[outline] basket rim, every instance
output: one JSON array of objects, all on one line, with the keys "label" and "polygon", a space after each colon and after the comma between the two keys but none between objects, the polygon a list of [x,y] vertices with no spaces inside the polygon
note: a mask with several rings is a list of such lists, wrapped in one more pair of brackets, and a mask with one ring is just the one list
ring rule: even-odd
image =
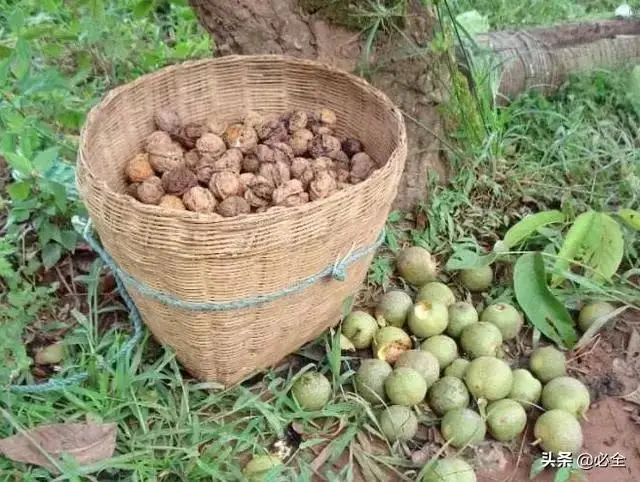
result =
[{"label": "basket rim", "polygon": [[[391,160],[404,164],[407,148],[407,137],[404,116],[400,110],[383,91],[375,87],[361,77],[321,61],[276,54],[234,55],[184,61],[166,66],[149,73],[142,75],[131,81],[116,87],[105,93],[100,101],[90,109],[80,133],[80,139],[77,157],[78,170],[81,174],[76,176],[76,182],[80,195],[84,198],[86,183],[96,185],[107,196],[121,203],[128,203],[130,208],[138,213],[164,217],[200,224],[231,224],[249,219],[258,222],[268,220],[274,216],[281,217],[281,213],[299,214],[321,208],[328,203],[336,203],[355,196],[376,182],[388,172],[396,169]],[[387,106],[395,120],[397,145],[389,155],[386,163],[363,182],[351,186],[347,189],[341,190],[328,197],[294,207],[274,206],[264,212],[243,214],[226,218],[213,213],[201,213],[184,210],[173,210],[154,205],[141,203],[130,196],[114,191],[105,181],[98,178],[93,174],[87,162],[85,152],[88,148],[88,132],[100,114],[114,99],[137,86],[154,78],[163,76],[175,71],[195,66],[213,63],[230,63],[243,61],[282,62],[309,66],[321,70],[325,70],[342,77],[375,95]]]}]

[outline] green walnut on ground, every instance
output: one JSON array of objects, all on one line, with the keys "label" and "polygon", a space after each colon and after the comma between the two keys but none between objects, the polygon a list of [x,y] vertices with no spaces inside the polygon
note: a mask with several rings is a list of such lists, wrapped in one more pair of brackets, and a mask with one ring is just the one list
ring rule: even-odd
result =
[{"label": "green walnut on ground", "polygon": [[443,333],[447,327],[448,321],[448,309],[443,303],[437,302],[418,301],[409,312],[408,319],[408,324],[409,328],[413,334],[420,338],[425,338],[437,335]]},{"label": "green walnut on ground", "polygon": [[475,359],[468,366],[464,376],[464,380],[471,394],[477,399],[483,398],[489,401],[498,400],[507,397],[512,388],[513,382],[513,377],[511,369],[507,363],[497,358],[493,357],[484,356]]},{"label": "green walnut on ground", "polygon": [[356,349],[364,349],[370,347],[374,336],[378,329],[378,325],[375,319],[368,313],[361,311],[353,311],[346,316],[342,324],[342,334],[349,339]]},{"label": "green walnut on ground", "polygon": [[522,404],[525,409],[528,409],[539,402],[542,391],[542,383],[537,379],[526,369],[515,369],[513,372],[513,385],[508,397]]},{"label": "green walnut on ground", "polygon": [[496,440],[504,442],[512,440],[518,436],[524,431],[527,420],[527,416],[525,411],[521,404],[511,399],[501,399],[489,404],[486,410],[487,415],[486,422],[490,433]]},{"label": "green walnut on ground", "polygon": [[374,404],[383,403],[386,399],[386,395],[384,387],[384,383],[387,377],[392,373],[393,369],[386,361],[378,359],[363,359],[354,379],[354,385],[359,395],[370,403]]},{"label": "green walnut on ground", "polygon": [[418,421],[416,416],[410,408],[406,406],[396,405],[391,405],[382,411],[379,417],[379,422],[382,433],[387,439],[393,442],[398,441],[405,441],[410,440],[416,435],[418,428]]},{"label": "green walnut on ground", "polygon": [[269,455],[256,455],[247,463],[243,470],[243,474],[246,478],[248,482],[262,482],[267,474],[275,467],[283,465],[282,460],[275,456]]},{"label": "green walnut on ground", "polygon": [[420,349],[434,355],[438,360],[441,369],[444,369],[450,365],[458,356],[458,349],[455,340],[445,335],[436,335],[425,340],[421,345]]},{"label": "green walnut on ground", "polygon": [[402,367],[412,368],[422,375],[426,382],[429,388],[440,377],[440,367],[438,359],[430,352],[419,350],[411,350],[401,354],[398,358],[394,366],[397,368]]},{"label": "green walnut on ground", "polygon": [[486,426],[485,422],[477,412],[467,408],[461,408],[448,411],[444,416],[441,422],[441,433],[444,439],[449,442],[453,447],[458,448],[468,445],[472,445],[483,440],[486,434]]},{"label": "green walnut on ground", "polygon": [[489,289],[493,280],[493,271],[491,267],[487,265],[482,267],[463,270],[460,271],[460,280],[463,286],[470,291],[479,292]]},{"label": "green walnut on ground", "polygon": [[393,364],[403,352],[410,350],[412,347],[412,341],[408,334],[400,328],[392,326],[388,326],[379,329],[373,338],[372,347],[374,354],[377,358],[384,360],[391,364]]},{"label": "green walnut on ground", "polygon": [[446,331],[446,334],[454,338],[458,338],[461,334],[463,329],[469,325],[479,321],[479,317],[477,311],[470,303],[464,302],[456,302],[449,306],[448,312],[449,320]]},{"label": "green walnut on ground", "polygon": [[294,397],[303,410],[314,411],[321,410],[326,404],[331,396],[332,388],[328,379],[320,373],[316,372],[307,372],[300,376],[294,383],[291,390]]},{"label": "green walnut on ground", "polygon": [[428,403],[432,410],[438,415],[443,415],[452,409],[468,407],[470,400],[469,393],[464,383],[459,378],[445,376],[434,383],[428,390]]},{"label": "green walnut on ground", "polygon": [[503,340],[509,340],[515,338],[522,328],[524,320],[521,314],[512,305],[505,303],[498,303],[489,306],[483,311],[480,320],[484,322],[489,322],[496,326],[501,332]]},{"label": "green walnut on ground", "polygon": [[564,410],[554,409],[542,414],[537,420],[534,427],[534,436],[536,440],[534,443],[539,443],[544,450],[552,453],[567,452],[577,454],[581,448],[583,443],[583,436],[580,424],[574,416]]},{"label": "green walnut on ground", "polygon": [[435,279],[437,275],[438,266],[435,260],[428,251],[420,247],[415,246],[404,249],[399,255],[396,260],[397,269],[401,277],[408,283],[414,286],[421,286]]},{"label": "green walnut on ground", "polygon": [[542,390],[542,405],[546,410],[559,409],[567,411],[577,418],[585,418],[585,415],[590,405],[590,395],[586,386],[576,378],[565,376],[555,378],[547,383]]},{"label": "green walnut on ground", "polygon": [[425,380],[421,374],[413,369],[405,367],[394,368],[392,373],[385,379],[385,391],[389,400],[396,405],[412,406],[417,404],[424,400],[427,390],[427,385]]},{"label": "green walnut on ground", "polygon": [[503,341],[502,335],[499,329],[491,323],[481,321],[476,323],[471,324],[463,329],[460,338],[460,343],[463,350],[470,358],[477,358],[481,356],[496,356],[498,353]]},{"label": "green walnut on ground", "polygon": [[391,290],[382,296],[375,310],[375,316],[378,322],[382,326],[390,326],[403,327],[410,312],[413,306],[413,302],[411,298],[406,292],[398,290]]},{"label": "green walnut on ground", "polygon": [[426,472],[419,482],[476,482],[476,477],[473,468],[465,461],[459,458],[451,457],[434,461],[428,468]]},{"label": "green walnut on ground", "polygon": [[614,311],[615,309],[613,305],[607,302],[600,301],[591,303],[584,306],[579,313],[578,322],[580,328],[583,332],[587,331],[596,320],[600,318],[608,315]]},{"label": "green walnut on ground", "polygon": [[535,349],[530,356],[530,368],[532,372],[542,383],[546,383],[555,378],[566,375],[566,361],[564,353],[551,346],[543,346]]},{"label": "green walnut on ground", "polygon": [[447,307],[451,305],[456,301],[454,293],[448,286],[443,283],[434,281],[426,284],[420,288],[416,298],[417,302],[421,301],[434,303],[435,302],[442,303]]},{"label": "green walnut on ground", "polygon": [[458,378],[462,380],[466,372],[467,368],[470,363],[469,361],[463,358],[458,358],[452,362],[444,371],[444,376],[450,376]]}]

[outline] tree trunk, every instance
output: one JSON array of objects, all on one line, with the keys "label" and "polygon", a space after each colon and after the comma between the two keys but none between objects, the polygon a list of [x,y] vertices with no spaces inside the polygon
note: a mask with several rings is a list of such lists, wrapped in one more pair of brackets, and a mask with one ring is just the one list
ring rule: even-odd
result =
[{"label": "tree trunk", "polygon": [[566,81],[571,74],[597,67],[613,69],[628,63],[640,61],[640,20],[617,20],[612,21],[584,22],[560,25],[550,28],[537,28],[520,31],[507,31],[493,32],[477,37],[478,43],[487,47],[497,56],[497,64],[501,65],[502,74],[499,89],[503,101],[513,100],[519,94],[527,90],[538,90],[545,94],[550,94]]},{"label": "tree trunk", "polygon": [[[425,199],[429,171],[434,170],[441,176],[445,176],[445,169],[440,157],[441,121],[436,109],[447,89],[442,79],[443,72],[435,71],[440,63],[422,49],[419,54],[407,55],[407,47],[425,46],[431,38],[433,13],[418,0],[410,0],[403,29],[390,31],[376,44],[368,80],[387,94],[406,115],[409,149],[406,167],[395,204],[396,209],[413,210],[419,202]],[[202,24],[215,39],[218,54],[279,54],[319,60],[350,72],[356,71],[363,54],[362,41],[358,32],[327,23],[319,14],[310,14],[304,11],[299,0],[189,0]]]}]

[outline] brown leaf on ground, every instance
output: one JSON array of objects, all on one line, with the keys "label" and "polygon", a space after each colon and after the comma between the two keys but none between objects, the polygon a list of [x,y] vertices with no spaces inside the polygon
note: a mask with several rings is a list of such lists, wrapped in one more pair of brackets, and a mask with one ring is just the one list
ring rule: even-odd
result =
[{"label": "brown leaf on ground", "polygon": [[640,406],[640,387],[635,390],[627,395],[623,396],[622,399],[628,402],[630,402]]},{"label": "brown leaf on ground", "polygon": [[0,453],[11,460],[44,467],[55,473],[59,472],[50,460],[45,456],[44,452],[48,453],[51,458],[58,461],[63,453],[70,455],[81,465],[88,465],[112,457],[115,447],[117,428],[116,423],[104,424],[64,423],[42,426],[29,430],[24,434],[19,434],[0,440]]}]

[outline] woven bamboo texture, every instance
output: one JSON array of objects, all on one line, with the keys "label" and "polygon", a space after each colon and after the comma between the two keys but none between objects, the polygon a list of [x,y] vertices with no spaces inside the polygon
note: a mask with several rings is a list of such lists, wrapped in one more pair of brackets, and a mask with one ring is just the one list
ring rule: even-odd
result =
[{"label": "woven bamboo texture", "polygon": [[[278,292],[320,272],[355,249],[372,245],[380,234],[395,196],[406,158],[406,135],[402,115],[386,96],[360,78],[316,62],[280,56],[235,56],[187,62],[165,68],[112,91],[90,112],[82,132],[77,167],[78,189],[102,243],[122,270],[153,289],[190,302],[225,302]],[[359,137],[372,158],[382,166],[367,180],[323,199],[293,208],[277,207],[261,213],[216,220],[209,214],[169,211],[157,206],[141,204],[125,194],[124,163],[143,147],[143,140],[154,130],[153,113],[158,107],[171,107],[187,122],[202,122],[213,114],[226,121],[238,121],[250,110],[273,114],[293,109],[332,108],[338,115],[337,133]],[[358,291],[371,261],[371,253],[348,267],[345,281],[321,280],[302,291],[262,305],[227,311],[194,311],[170,306],[142,294],[129,282],[126,286],[156,340],[173,348],[179,361],[196,377],[230,386],[263,369],[273,365],[339,321],[344,300]]]}]

